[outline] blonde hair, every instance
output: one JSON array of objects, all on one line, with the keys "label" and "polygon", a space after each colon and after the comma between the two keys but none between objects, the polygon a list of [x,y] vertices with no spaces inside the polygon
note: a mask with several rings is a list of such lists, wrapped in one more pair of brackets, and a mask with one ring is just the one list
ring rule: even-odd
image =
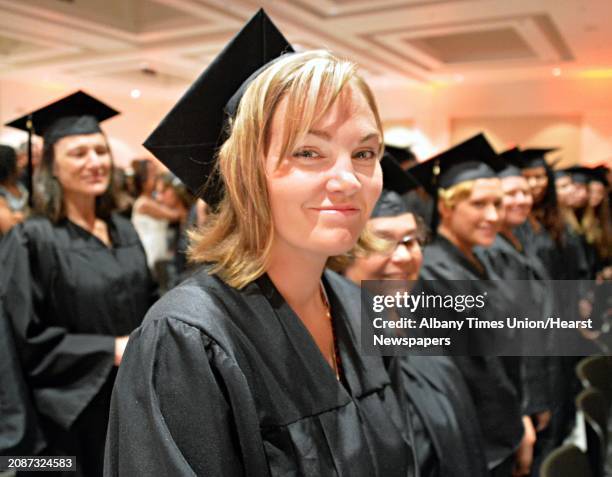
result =
[{"label": "blonde hair", "polygon": [[[270,140],[272,117],[282,99],[286,98],[285,128],[280,157],[285,157],[306,134],[317,121],[324,116],[347,84],[353,84],[363,94],[373,113],[379,133],[382,137],[382,125],[373,95],[367,85],[357,74],[355,64],[339,59],[325,51],[312,51],[281,56],[253,80],[244,93],[233,121],[229,124],[228,137],[218,152],[217,168],[224,186],[223,196],[219,205],[200,229],[191,233],[189,257],[192,261],[212,263],[209,273],[218,275],[231,286],[241,288],[265,273],[273,241],[274,231],[266,179],[264,162]],[[366,228],[362,233],[355,247],[347,256],[331,257],[327,265],[334,269],[342,268],[351,254],[380,250],[381,244]]]},{"label": "blonde hair", "polygon": [[474,187],[475,180],[466,180],[468,181],[461,182],[446,189],[440,188],[438,191],[438,198],[447,208],[453,208],[459,202],[470,197]]}]

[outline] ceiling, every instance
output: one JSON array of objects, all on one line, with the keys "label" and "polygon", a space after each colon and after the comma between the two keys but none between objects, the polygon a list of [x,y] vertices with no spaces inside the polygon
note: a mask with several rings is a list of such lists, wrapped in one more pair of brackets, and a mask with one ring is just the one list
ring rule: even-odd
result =
[{"label": "ceiling", "polygon": [[0,78],[110,89],[138,88],[150,95],[173,97],[182,92],[258,7],[263,6],[291,42],[299,48],[325,48],[359,63],[370,81],[430,83],[441,82],[490,82],[564,75],[612,74],[612,30],[607,24],[612,17],[612,1],[606,0],[203,0],[0,0]]}]

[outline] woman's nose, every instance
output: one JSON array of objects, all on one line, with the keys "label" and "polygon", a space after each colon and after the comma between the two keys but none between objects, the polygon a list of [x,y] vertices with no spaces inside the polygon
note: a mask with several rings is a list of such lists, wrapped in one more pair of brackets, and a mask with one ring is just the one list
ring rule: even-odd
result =
[{"label": "woman's nose", "polygon": [[100,155],[94,150],[96,149],[91,149],[88,153],[88,161],[89,165],[96,166],[100,165],[102,162]]},{"label": "woman's nose", "polygon": [[349,195],[353,194],[361,188],[361,183],[357,178],[351,162],[339,158],[332,171],[332,175],[327,183],[327,188],[329,192],[343,193]]},{"label": "woman's nose", "polygon": [[403,243],[398,243],[391,257],[392,261],[396,263],[400,263],[405,264],[412,262],[413,257],[412,253],[407,245]]},{"label": "woman's nose", "polygon": [[491,204],[485,208],[485,219],[489,221],[494,222],[498,221],[500,216],[498,210],[496,206],[492,204]]}]

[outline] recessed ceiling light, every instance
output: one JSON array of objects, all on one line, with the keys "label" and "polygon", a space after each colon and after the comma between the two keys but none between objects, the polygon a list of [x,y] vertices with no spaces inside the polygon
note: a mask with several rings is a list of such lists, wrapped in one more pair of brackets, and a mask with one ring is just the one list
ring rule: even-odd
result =
[{"label": "recessed ceiling light", "polygon": [[130,95],[133,99],[137,99],[141,97],[141,91],[138,89],[136,88],[131,90]]},{"label": "recessed ceiling light", "polygon": [[557,67],[552,69],[552,75],[557,77],[561,75],[561,69]]}]

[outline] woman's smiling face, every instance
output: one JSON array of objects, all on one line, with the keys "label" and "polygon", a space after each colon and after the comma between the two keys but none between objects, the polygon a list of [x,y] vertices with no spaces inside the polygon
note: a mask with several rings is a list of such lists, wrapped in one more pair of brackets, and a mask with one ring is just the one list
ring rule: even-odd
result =
[{"label": "woman's smiling face", "polygon": [[469,197],[458,201],[454,207],[448,207],[443,205],[439,208],[443,222],[455,239],[466,247],[483,246],[490,246],[494,241],[503,219],[502,197],[503,197],[500,178],[482,178],[475,180]]},{"label": "woman's smiling face", "polygon": [[112,163],[109,149],[104,135],[100,133],[95,134],[75,135],[62,138],[55,143],[54,173],[61,185],[65,193],[69,193],[90,196],[98,196],[103,194],[109,186]]},{"label": "woman's smiling face", "polygon": [[334,103],[285,157],[281,157],[283,132],[290,120],[286,115],[286,101],[282,100],[273,116],[265,163],[269,196],[276,244],[306,253],[329,257],[346,253],[354,246],[380,194],[382,186],[382,174],[379,161],[382,145],[382,140],[374,114],[362,92],[349,82],[343,89]]}]

